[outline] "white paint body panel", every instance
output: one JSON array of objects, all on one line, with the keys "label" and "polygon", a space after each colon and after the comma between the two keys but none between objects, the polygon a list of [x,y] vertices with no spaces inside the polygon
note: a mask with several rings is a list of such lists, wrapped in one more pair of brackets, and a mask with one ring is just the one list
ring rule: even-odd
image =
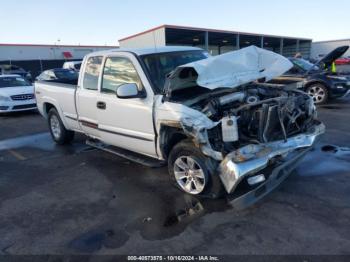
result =
[{"label": "white paint body panel", "polygon": [[54,105],[60,115],[61,119],[63,123],[67,129],[82,132],[80,127],[75,119],[77,119],[77,114],[75,106],[75,86],[71,86],[67,85],[39,82],[34,83],[37,102],[37,106],[40,113],[45,117],[47,117],[46,109],[44,104],[47,103]]},{"label": "white paint body panel", "polygon": [[100,129],[105,131],[100,132],[100,138],[103,142],[136,152],[155,157],[157,155],[155,149],[155,135],[153,123],[153,92],[148,80],[139,63],[133,54],[125,52],[116,52],[105,57],[120,57],[129,59],[137,71],[143,86],[147,94],[146,98],[119,99],[115,94],[105,93],[101,92],[98,96],[98,101],[106,103],[106,110],[98,110],[98,124]]}]

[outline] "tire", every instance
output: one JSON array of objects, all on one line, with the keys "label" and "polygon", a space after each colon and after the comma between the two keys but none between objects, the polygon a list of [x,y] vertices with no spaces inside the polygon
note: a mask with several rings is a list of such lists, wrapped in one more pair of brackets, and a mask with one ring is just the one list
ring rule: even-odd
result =
[{"label": "tire", "polygon": [[322,104],[326,104],[329,99],[329,93],[327,87],[322,84],[318,83],[314,84],[313,84],[308,87],[307,87],[306,91],[312,98],[313,96],[314,103],[319,105]]},{"label": "tire", "polygon": [[186,193],[214,199],[221,197],[224,193],[224,189],[220,179],[216,171],[219,164],[214,160],[206,156],[189,140],[183,140],[174,146],[169,155],[168,160],[168,169],[170,176],[170,178],[174,185],[181,190]]},{"label": "tire", "polygon": [[48,122],[50,133],[52,137],[52,138],[57,144],[62,145],[70,143],[74,138],[74,132],[72,131],[67,130],[64,126],[60,117],[56,109],[54,108],[53,108],[49,110],[48,117]]}]

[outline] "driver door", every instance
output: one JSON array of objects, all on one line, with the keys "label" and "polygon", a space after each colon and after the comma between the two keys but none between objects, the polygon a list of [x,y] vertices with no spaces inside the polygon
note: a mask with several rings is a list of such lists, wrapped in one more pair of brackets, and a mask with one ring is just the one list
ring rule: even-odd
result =
[{"label": "driver door", "polygon": [[[119,147],[150,156],[156,157],[155,139],[155,135],[153,123],[153,92],[136,58],[131,53],[123,53],[112,57],[106,57],[101,78],[100,95],[99,93],[97,104],[101,105],[98,111],[98,119],[100,135],[103,142]],[[116,91],[119,86],[131,83],[136,83],[139,92],[144,94],[144,97],[132,98],[117,98]]]}]

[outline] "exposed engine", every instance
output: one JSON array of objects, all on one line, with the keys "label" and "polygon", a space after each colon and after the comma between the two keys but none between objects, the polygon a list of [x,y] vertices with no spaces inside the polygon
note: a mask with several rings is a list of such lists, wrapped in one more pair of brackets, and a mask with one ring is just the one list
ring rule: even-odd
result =
[{"label": "exposed engine", "polygon": [[208,131],[209,140],[213,148],[222,152],[228,152],[234,148],[241,147],[242,145],[256,143],[265,143],[273,141],[286,139],[291,136],[304,132],[313,125],[316,117],[315,108],[311,98],[306,94],[295,89],[291,90],[268,86],[261,84],[258,84],[245,87],[236,92],[217,97],[206,99],[192,106],[207,116],[207,117],[216,122],[221,122],[216,127]]}]

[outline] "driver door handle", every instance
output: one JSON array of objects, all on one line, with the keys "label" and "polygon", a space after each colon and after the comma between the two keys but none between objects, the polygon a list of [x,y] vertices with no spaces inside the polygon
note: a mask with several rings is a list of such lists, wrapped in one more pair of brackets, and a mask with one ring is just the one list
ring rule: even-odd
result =
[{"label": "driver door handle", "polygon": [[106,103],[101,101],[98,101],[97,104],[97,108],[100,109],[105,110],[106,108]]}]

